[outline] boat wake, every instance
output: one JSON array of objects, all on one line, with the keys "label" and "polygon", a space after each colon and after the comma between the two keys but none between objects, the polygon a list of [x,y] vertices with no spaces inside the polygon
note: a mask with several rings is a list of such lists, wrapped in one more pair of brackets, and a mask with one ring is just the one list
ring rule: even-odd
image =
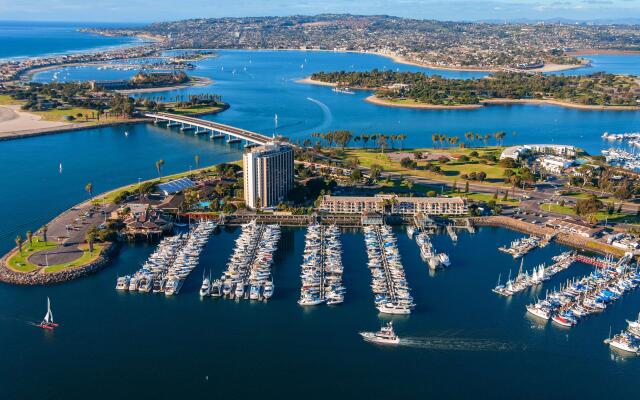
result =
[{"label": "boat wake", "polygon": [[502,352],[518,350],[518,346],[510,343],[484,339],[447,338],[445,337],[408,337],[400,339],[400,346],[431,350],[452,351],[470,351],[477,352],[481,351]]},{"label": "boat wake", "polygon": [[322,111],[323,115],[323,120],[319,125],[312,128],[311,131],[320,131],[328,129],[332,122],[333,122],[333,118],[332,113],[328,106],[320,101],[310,97],[307,97],[307,101],[308,100],[314,103],[320,107]]}]

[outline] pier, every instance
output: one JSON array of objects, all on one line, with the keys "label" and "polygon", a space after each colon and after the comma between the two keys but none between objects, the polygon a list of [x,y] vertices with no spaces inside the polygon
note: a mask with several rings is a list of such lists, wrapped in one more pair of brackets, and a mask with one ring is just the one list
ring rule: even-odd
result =
[{"label": "pier", "polygon": [[336,225],[325,226],[315,223],[308,227],[305,239],[304,261],[301,267],[301,277],[302,281],[301,294],[298,303],[303,306],[309,306],[324,303],[331,305],[343,303],[344,299],[345,289],[342,282],[343,267],[341,257],[341,247],[339,239],[340,231]]},{"label": "pier", "polygon": [[180,131],[194,130],[194,134],[199,134],[210,133],[210,138],[214,139],[227,137],[227,143],[232,143],[246,141],[246,145],[263,145],[274,140],[273,138],[254,132],[224,124],[205,120],[198,118],[162,112],[156,113],[145,113],[144,116],[153,119],[155,124],[163,123],[167,123],[167,127],[175,127],[180,126]]}]

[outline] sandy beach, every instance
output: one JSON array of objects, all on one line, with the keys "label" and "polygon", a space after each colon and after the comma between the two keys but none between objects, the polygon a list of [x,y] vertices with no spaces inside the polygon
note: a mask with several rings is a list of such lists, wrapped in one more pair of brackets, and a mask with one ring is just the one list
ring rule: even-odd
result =
[{"label": "sandy beach", "polygon": [[337,84],[328,82],[324,82],[311,79],[311,77],[305,77],[307,78],[297,80],[296,83],[306,84],[310,84],[314,85],[323,86],[333,87],[337,86]]},{"label": "sandy beach", "polygon": [[413,104],[409,103],[397,103],[382,99],[374,95],[366,97],[365,101],[377,105],[390,107],[405,108],[431,110],[448,110],[471,109],[477,109],[482,108],[487,105],[502,105],[521,104],[544,105],[551,105],[584,110],[599,111],[636,111],[640,110],[640,106],[613,106],[585,105],[558,100],[546,99],[492,99],[482,100],[480,104],[458,105],[451,106],[422,104],[420,103]]},{"label": "sandy beach", "polygon": [[55,122],[43,120],[42,117],[31,113],[20,111],[20,106],[16,105],[9,105],[5,106],[0,106],[0,137],[19,135],[25,131],[29,131],[41,129],[45,129],[69,125],[62,122]]},{"label": "sandy beach", "polygon": [[602,55],[640,55],[640,50],[626,50],[604,49],[577,49],[579,50],[572,51],[567,53],[568,55],[575,56]]},{"label": "sandy beach", "polygon": [[394,102],[372,95],[365,98],[365,101],[374,104],[382,106],[402,108],[418,109],[429,110],[460,110],[477,109],[485,107],[481,104],[475,104],[455,105],[451,106],[443,105],[433,105],[421,103],[398,103]]}]

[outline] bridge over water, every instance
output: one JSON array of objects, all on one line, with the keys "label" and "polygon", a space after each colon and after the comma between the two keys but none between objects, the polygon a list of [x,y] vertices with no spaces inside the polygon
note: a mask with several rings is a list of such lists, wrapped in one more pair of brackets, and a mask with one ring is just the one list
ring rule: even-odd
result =
[{"label": "bridge over water", "polygon": [[210,134],[211,139],[221,139],[226,137],[227,143],[246,141],[246,145],[263,145],[275,139],[258,133],[227,125],[198,118],[162,112],[156,113],[144,113],[146,117],[154,119],[154,124],[167,123],[167,127],[179,126],[182,131],[188,131],[192,130],[196,134]]}]

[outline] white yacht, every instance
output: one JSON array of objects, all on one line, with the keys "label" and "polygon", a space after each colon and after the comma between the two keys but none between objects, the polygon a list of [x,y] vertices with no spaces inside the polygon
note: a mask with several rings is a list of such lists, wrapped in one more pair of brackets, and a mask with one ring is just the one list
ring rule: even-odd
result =
[{"label": "white yacht", "polygon": [[378,344],[399,344],[400,340],[393,330],[393,326],[392,322],[388,322],[386,326],[381,327],[380,331],[374,332],[361,332],[359,333],[363,338],[366,341]]}]

